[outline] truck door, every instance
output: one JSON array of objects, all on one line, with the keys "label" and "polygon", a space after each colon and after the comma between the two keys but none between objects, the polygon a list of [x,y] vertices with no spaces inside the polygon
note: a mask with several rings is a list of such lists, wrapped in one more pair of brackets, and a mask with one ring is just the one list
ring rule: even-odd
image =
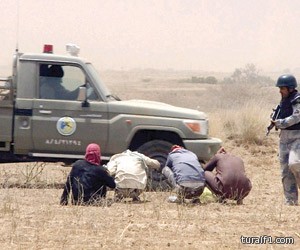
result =
[{"label": "truck door", "polygon": [[[81,68],[73,65],[52,65],[42,64],[40,66],[39,87],[37,91],[37,97],[33,102],[32,127],[32,134],[34,149],[33,156],[53,157],[68,158],[75,155],[81,156],[84,155],[86,146],[90,143],[94,142],[99,144],[104,153],[108,136],[107,109],[107,104],[101,100],[95,89],[89,82]],[[77,100],[80,86],[88,86],[89,100],[89,107],[84,106],[81,101]]]}]

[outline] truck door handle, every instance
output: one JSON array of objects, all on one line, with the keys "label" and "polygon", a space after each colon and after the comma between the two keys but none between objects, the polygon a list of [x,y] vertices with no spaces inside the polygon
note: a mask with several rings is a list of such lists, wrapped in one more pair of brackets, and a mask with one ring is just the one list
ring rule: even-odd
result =
[{"label": "truck door handle", "polygon": [[39,110],[39,113],[44,114],[52,114],[52,111],[50,110]]}]

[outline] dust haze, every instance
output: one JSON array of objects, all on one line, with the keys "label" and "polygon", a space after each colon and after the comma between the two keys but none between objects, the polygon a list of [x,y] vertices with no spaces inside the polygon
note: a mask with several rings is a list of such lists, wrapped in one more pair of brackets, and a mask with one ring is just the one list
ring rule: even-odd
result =
[{"label": "dust haze", "polygon": [[298,47],[300,43],[299,25],[300,21],[300,2],[296,0],[264,0],[243,1],[229,0],[121,0],[93,0],[81,1],[67,0],[63,1],[55,0],[49,1],[27,0],[0,0],[0,7],[2,11],[0,17],[1,47],[0,52],[0,73],[10,74],[11,69],[12,55],[18,45],[19,52],[41,52],[44,43],[54,44],[54,53],[65,53],[65,43],[75,43],[81,47],[80,56],[87,58],[100,70],[111,69],[123,70],[153,68],[158,69],[189,70],[198,70],[220,72],[231,72],[236,68],[242,67],[248,63],[253,63],[263,71],[283,71],[288,69],[293,72],[299,67]]}]

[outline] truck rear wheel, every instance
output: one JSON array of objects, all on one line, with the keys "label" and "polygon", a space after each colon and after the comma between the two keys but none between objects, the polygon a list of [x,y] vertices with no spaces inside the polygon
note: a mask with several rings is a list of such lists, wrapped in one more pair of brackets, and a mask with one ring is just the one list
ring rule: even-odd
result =
[{"label": "truck rear wheel", "polygon": [[153,140],[144,144],[137,149],[137,151],[153,159],[155,159],[159,161],[161,165],[160,169],[158,170],[154,170],[149,168],[148,175],[147,190],[150,191],[166,191],[171,189],[171,188],[168,184],[165,177],[161,174],[162,169],[165,165],[166,160],[172,146],[173,145],[169,142],[161,140]]}]

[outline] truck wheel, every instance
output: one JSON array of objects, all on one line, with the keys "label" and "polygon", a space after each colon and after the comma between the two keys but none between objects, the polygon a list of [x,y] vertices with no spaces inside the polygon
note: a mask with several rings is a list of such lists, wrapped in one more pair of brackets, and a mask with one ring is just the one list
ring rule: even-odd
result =
[{"label": "truck wheel", "polygon": [[166,160],[172,146],[173,145],[169,142],[161,140],[154,140],[146,143],[141,146],[137,149],[137,151],[153,159],[155,159],[159,161],[161,166],[159,170],[154,170],[149,168],[148,175],[147,190],[150,191],[166,191],[171,189],[170,185],[167,182],[165,177],[161,174],[162,169],[165,165]]}]

